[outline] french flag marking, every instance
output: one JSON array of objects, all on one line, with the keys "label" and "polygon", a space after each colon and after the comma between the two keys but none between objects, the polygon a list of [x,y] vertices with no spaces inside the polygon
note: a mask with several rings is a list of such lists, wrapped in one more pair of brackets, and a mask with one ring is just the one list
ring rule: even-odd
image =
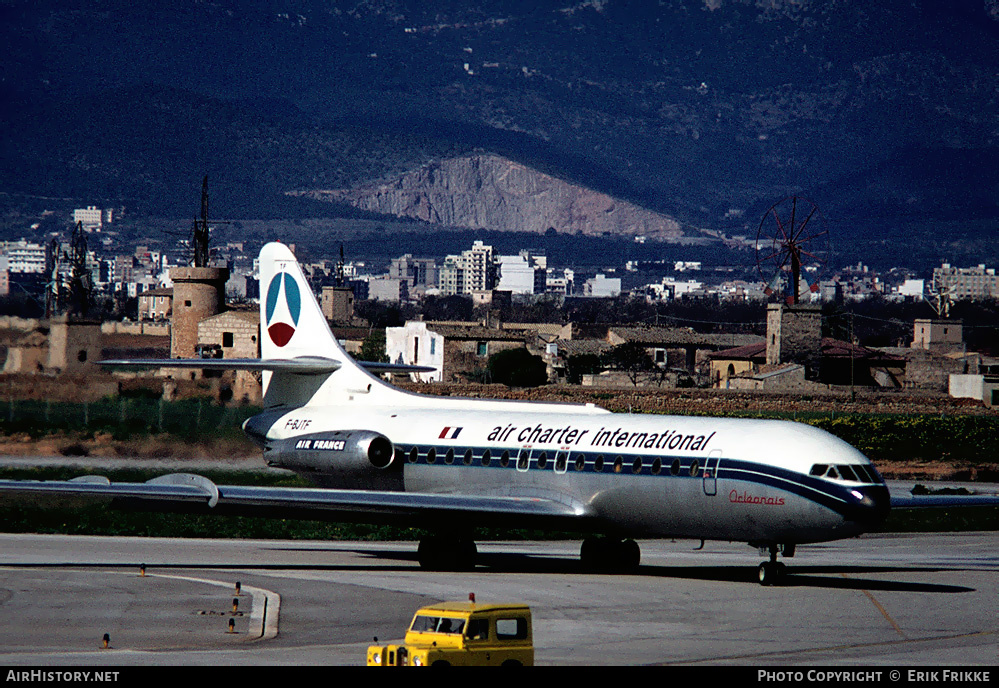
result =
[{"label": "french flag marking", "polygon": [[462,427],[444,427],[439,436],[439,439],[456,439],[458,435],[462,429]]}]

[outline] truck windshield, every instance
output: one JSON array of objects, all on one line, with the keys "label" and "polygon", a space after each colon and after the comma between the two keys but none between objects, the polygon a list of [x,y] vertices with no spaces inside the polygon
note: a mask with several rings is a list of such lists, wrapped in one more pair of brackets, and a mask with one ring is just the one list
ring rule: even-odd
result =
[{"label": "truck windshield", "polygon": [[414,620],[410,630],[414,632],[428,633],[459,634],[463,632],[465,624],[465,619],[457,618],[442,617],[418,615]]}]

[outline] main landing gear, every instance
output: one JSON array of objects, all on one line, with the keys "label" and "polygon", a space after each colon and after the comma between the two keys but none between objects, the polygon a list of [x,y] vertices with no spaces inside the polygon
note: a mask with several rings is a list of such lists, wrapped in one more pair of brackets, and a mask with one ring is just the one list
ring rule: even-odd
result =
[{"label": "main landing gear", "polygon": [[476,565],[477,549],[475,543],[471,539],[455,536],[436,535],[424,538],[420,541],[418,552],[418,558],[421,568],[433,571],[471,571]]},{"label": "main landing gear", "polygon": [[770,560],[759,565],[758,570],[759,583],[764,586],[778,585],[784,582],[787,574],[787,566],[782,562],[777,562],[777,556],[780,551],[787,558],[794,556],[795,548],[795,544],[788,544],[780,545],[772,543],[767,547],[769,548]]},{"label": "main landing gear", "polygon": [[[641,557],[640,546],[633,540],[590,536],[583,541],[580,554],[581,562],[585,570],[603,573],[631,573],[638,569]],[[471,571],[476,567],[477,549],[474,541],[469,538],[455,535],[434,535],[423,538],[420,542],[417,555],[421,568],[431,571]]]},{"label": "main landing gear", "polygon": [[640,546],[633,540],[591,536],[583,540],[580,553],[581,564],[586,570],[605,573],[631,573],[638,569],[641,557]]}]

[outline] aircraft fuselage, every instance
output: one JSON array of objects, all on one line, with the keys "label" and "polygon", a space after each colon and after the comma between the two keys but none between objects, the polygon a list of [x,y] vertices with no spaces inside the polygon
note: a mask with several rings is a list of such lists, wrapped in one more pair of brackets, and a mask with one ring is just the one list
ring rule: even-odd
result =
[{"label": "aircraft fuselage", "polygon": [[[448,400],[421,408],[365,409],[358,412],[310,407],[263,413],[243,427],[265,447],[265,458],[270,464],[296,470],[321,487],[390,490],[418,493],[535,497],[564,502],[586,515],[587,529],[618,535],[737,540],[764,543],[806,543],[850,537],[875,527],[887,515],[888,491],[866,457],[846,443],[821,430],[792,422],[702,417],[614,414],[592,407],[546,405],[543,411],[523,403]],[[391,458],[374,467],[370,442],[376,437],[391,442]],[[816,466],[846,466],[852,480],[817,475]]]}]

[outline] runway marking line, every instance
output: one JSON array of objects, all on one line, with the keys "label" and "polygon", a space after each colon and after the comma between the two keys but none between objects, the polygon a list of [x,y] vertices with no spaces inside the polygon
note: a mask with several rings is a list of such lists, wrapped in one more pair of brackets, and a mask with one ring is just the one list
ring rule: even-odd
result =
[{"label": "runway marking line", "polygon": [[[252,602],[252,610],[250,618],[252,632],[256,628],[256,635],[248,641],[255,642],[275,638],[278,630],[280,603],[280,595],[275,592],[261,588],[243,585],[240,590],[250,593]],[[147,572],[144,577],[158,577],[168,579],[183,580],[221,587],[232,588],[232,582],[173,575],[152,573]],[[137,574],[123,571],[106,571],[103,573],[127,576],[133,576]],[[0,570],[32,570],[33,566],[29,568],[0,566]]]},{"label": "runway marking line", "polygon": [[[280,604],[280,595],[272,591],[252,586],[243,585],[240,590],[250,593],[252,598],[251,630],[255,635],[250,642],[271,639],[277,635]],[[168,579],[183,580],[222,587],[231,588],[233,583],[185,576],[150,573],[146,573],[146,577],[159,577]]]},{"label": "runway marking line", "polygon": [[[861,589],[861,591],[872,603],[895,630],[902,638],[907,640],[909,639],[907,635],[898,624],[890,615],[887,611],[869,591],[865,589]],[[844,573],[839,574],[846,579],[850,578]]]}]

